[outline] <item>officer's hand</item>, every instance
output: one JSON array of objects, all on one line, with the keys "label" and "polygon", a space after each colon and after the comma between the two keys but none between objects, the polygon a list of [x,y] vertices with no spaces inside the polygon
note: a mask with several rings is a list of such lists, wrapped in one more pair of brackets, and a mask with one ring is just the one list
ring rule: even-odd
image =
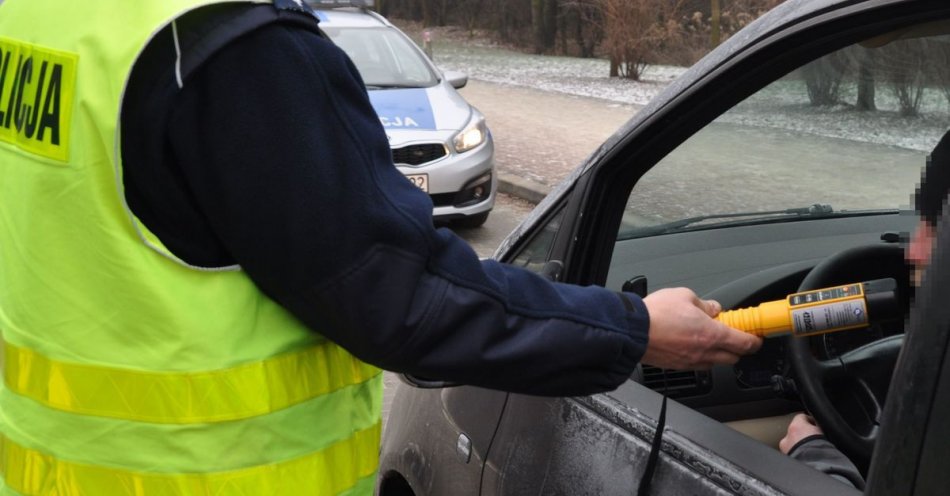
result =
[{"label": "officer's hand", "polygon": [[709,369],[715,364],[731,364],[737,362],[740,356],[756,352],[762,344],[762,339],[734,329],[712,318],[719,314],[722,305],[712,300],[702,300],[691,290],[684,288],[662,289],[647,296],[644,300],[650,316],[649,343],[641,362],[662,368],[681,369]]},{"label": "officer's hand", "polygon": [[786,454],[802,440],[810,436],[823,434],[822,430],[818,427],[813,418],[803,413],[798,413],[792,420],[789,425],[786,435],[779,443],[779,447],[782,453]]}]

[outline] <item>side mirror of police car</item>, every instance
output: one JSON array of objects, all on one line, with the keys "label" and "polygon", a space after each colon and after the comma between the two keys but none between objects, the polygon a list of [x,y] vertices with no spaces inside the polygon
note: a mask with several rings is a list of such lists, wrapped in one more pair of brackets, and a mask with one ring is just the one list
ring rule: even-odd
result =
[{"label": "side mirror of police car", "polygon": [[468,76],[464,73],[456,71],[444,71],[443,76],[448,83],[456,89],[460,89],[466,86],[468,81]]}]

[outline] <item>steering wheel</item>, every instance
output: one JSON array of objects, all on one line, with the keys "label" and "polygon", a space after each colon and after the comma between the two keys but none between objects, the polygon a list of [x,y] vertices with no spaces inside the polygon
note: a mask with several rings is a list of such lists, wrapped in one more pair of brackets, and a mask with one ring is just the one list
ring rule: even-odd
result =
[{"label": "steering wheel", "polygon": [[[856,464],[862,473],[866,473],[879,430],[879,422],[890,381],[903,340],[902,323],[895,323],[900,334],[882,338],[835,357],[819,358],[813,353],[823,336],[803,338],[786,337],[789,361],[795,374],[798,390],[806,407],[824,431],[827,438]],[[906,295],[909,278],[903,250],[899,245],[881,244],[856,247],[840,252],[824,260],[813,268],[798,287],[800,291],[819,289],[832,286],[889,277],[897,279],[899,295]]]}]

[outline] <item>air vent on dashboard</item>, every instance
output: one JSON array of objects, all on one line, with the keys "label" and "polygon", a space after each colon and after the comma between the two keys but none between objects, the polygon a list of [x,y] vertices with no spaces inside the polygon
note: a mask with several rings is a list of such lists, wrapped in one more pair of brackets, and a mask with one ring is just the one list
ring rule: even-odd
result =
[{"label": "air vent on dashboard", "polygon": [[703,371],[685,371],[665,370],[660,368],[644,365],[642,369],[644,385],[653,390],[664,394],[672,398],[677,398],[702,395],[711,391],[712,383],[710,373]]}]

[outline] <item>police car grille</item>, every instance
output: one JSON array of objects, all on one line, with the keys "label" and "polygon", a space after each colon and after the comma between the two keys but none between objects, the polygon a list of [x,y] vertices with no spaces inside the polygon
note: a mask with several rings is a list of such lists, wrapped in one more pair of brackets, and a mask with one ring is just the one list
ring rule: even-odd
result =
[{"label": "police car grille", "polygon": [[415,165],[419,165],[434,161],[447,155],[446,147],[442,144],[436,143],[431,144],[422,144],[412,145],[392,150],[393,159],[396,164]]}]

